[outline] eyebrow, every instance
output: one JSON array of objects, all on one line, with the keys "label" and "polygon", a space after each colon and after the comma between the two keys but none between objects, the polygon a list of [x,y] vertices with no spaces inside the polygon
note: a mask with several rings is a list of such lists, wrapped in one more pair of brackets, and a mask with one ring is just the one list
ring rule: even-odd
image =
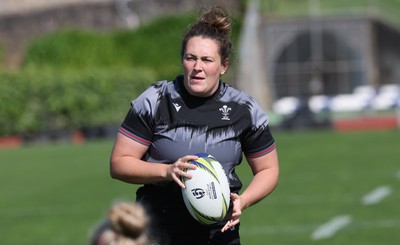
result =
[{"label": "eyebrow", "polygon": [[196,55],[189,53],[185,53],[187,54],[183,57],[194,57],[202,59],[210,59],[215,60],[215,58],[211,56],[200,56],[200,57]]}]

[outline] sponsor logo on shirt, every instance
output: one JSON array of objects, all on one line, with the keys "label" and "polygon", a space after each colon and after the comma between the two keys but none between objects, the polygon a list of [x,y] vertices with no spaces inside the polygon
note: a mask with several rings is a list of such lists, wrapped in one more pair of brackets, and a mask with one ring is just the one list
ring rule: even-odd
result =
[{"label": "sponsor logo on shirt", "polygon": [[180,108],[181,110],[181,105],[180,105],[177,103],[173,103],[174,106],[177,112],[179,112]]}]

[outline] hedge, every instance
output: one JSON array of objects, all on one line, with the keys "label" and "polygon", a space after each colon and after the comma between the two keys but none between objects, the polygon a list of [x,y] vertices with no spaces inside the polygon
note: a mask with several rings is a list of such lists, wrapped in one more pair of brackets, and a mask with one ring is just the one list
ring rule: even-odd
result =
[{"label": "hedge", "polygon": [[72,70],[59,71],[52,69],[26,69],[17,73],[0,72],[0,135],[6,135],[48,132],[69,131],[80,130],[87,127],[94,127],[120,123],[123,119],[130,106],[130,101],[135,98],[153,82],[155,82],[155,75],[151,71],[144,69],[138,69],[86,70],[77,72]]},{"label": "hedge", "polygon": [[[102,33],[86,30],[67,30],[63,29],[45,35],[31,41],[27,46],[21,70],[15,73],[0,72],[0,135],[25,134],[34,134],[46,132],[72,131],[120,123],[128,109],[130,101],[134,98],[154,81],[164,79],[172,80],[182,71],[180,60],[180,46],[183,33],[194,18],[193,12],[182,16],[166,16],[133,30],[116,30]],[[235,19],[233,42],[237,42],[241,23],[240,19]],[[235,74],[233,65],[230,69],[229,75]]]},{"label": "hedge", "polygon": [[[194,14],[186,14],[177,16],[165,16],[145,24],[134,30],[128,29],[120,29],[107,32],[96,32],[92,30],[61,29],[45,35],[31,41],[27,46],[23,67],[29,66],[33,64],[37,67],[51,67],[55,69],[72,69],[79,70],[89,68],[93,68],[128,67],[135,67],[139,66],[154,70],[158,79],[174,79],[176,75],[182,71],[180,56],[180,47],[183,35],[190,23],[195,20]],[[241,23],[240,18],[234,18],[233,33],[232,39],[235,47],[240,33]],[[235,62],[236,58],[232,56],[232,61]]]},{"label": "hedge", "polygon": [[88,68],[133,67],[145,67],[156,70],[157,79],[173,79],[176,74],[181,71],[180,58],[180,48],[182,36],[187,25],[193,19],[186,15],[184,16],[166,16],[144,25],[137,29],[132,30],[128,29],[119,29],[108,32],[97,32],[92,30],[70,29],[62,29],[49,33],[31,41],[27,46],[23,67],[31,65],[39,66],[52,67],[56,69],[74,69],[79,70]]}]

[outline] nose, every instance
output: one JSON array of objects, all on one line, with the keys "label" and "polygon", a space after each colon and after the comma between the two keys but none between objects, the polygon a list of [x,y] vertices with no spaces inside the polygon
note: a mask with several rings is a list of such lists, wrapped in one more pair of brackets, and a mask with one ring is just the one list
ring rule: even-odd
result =
[{"label": "nose", "polygon": [[193,68],[195,70],[201,70],[201,68],[200,61],[196,60],[194,63]]}]

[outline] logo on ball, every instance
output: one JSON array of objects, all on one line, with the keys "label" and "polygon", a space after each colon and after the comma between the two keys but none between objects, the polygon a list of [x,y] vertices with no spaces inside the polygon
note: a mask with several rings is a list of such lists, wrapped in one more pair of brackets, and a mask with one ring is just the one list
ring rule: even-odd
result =
[{"label": "logo on ball", "polygon": [[201,199],[200,198],[204,197],[205,193],[205,191],[204,190],[200,188],[198,188],[190,190],[192,191],[192,195],[197,199]]}]

